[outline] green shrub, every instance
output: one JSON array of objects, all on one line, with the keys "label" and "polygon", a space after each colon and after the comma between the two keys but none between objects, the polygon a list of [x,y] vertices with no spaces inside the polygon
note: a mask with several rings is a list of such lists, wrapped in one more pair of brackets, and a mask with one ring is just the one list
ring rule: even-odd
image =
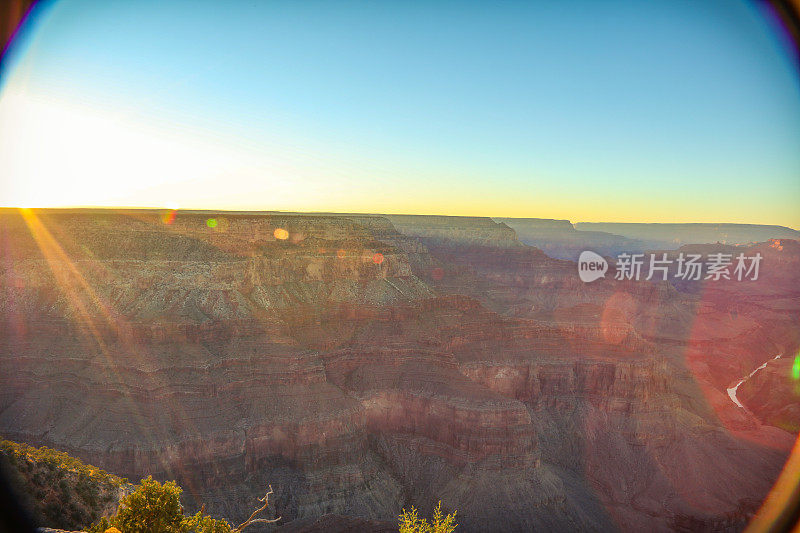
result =
[{"label": "green shrub", "polygon": [[82,500],[91,506],[96,506],[98,498],[98,488],[87,479],[82,477],[75,485],[75,490]]},{"label": "green shrub", "polygon": [[[11,464],[17,464],[20,471],[31,472],[38,465],[51,472],[59,478],[63,477],[66,471],[75,472],[85,479],[112,485],[118,488],[129,480],[108,473],[101,469],[84,463],[78,459],[70,456],[66,453],[45,447],[36,448],[23,443],[17,443],[3,439],[0,443],[0,454],[4,455]],[[39,479],[44,481],[40,474]]]},{"label": "green shrub", "polygon": [[148,476],[131,494],[120,500],[120,506],[117,514],[109,518],[104,517],[89,529],[89,533],[102,533],[113,526],[125,533],[231,533],[230,525],[224,520],[216,520],[199,513],[191,517],[184,516],[180,501],[182,490],[176,483],[171,481],[162,484]]},{"label": "green shrub", "polygon": [[455,521],[456,511],[445,516],[441,510],[441,502],[440,500],[434,511],[433,519],[430,523],[426,519],[418,517],[418,511],[412,505],[410,513],[404,509],[399,517],[399,533],[451,533],[456,529],[457,525]]},{"label": "green shrub", "polygon": [[182,526],[183,527],[182,531],[197,533],[229,533],[232,531],[230,526],[226,521],[213,519],[198,512],[197,514],[191,517],[186,517]]}]

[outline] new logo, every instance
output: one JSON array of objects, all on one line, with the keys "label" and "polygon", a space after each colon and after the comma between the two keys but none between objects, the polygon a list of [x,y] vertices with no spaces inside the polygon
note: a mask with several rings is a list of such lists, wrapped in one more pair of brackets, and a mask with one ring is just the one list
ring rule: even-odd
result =
[{"label": "new logo", "polygon": [[578,272],[581,280],[588,283],[604,277],[608,269],[608,263],[602,256],[592,251],[584,251],[579,255],[578,266]]}]

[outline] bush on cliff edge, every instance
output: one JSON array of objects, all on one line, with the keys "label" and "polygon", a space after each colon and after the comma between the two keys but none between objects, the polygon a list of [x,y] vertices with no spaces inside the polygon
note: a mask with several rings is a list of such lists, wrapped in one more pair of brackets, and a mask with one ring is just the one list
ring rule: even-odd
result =
[{"label": "bush on cliff edge", "polygon": [[129,495],[121,499],[117,514],[109,518],[104,517],[89,529],[89,533],[103,533],[113,527],[124,533],[231,533],[232,529],[227,521],[203,516],[202,511],[193,516],[184,516],[180,500],[182,490],[175,482],[169,481],[162,484],[149,476]]},{"label": "bush on cliff edge", "polygon": [[412,505],[410,513],[404,509],[399,517],[399,533],[453,533],[457,526],[455,521],[456,511],[445,516],[441,510],[441,502],[440,500],[434,511],[434,515],[430,523],[426,519],[418,517],[418,511]]}]

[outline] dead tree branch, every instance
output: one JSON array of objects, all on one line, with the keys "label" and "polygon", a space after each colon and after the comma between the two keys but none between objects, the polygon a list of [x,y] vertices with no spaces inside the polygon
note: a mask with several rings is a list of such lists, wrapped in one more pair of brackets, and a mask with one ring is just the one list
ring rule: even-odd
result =
[{"label": "dead tree branch", "polygon": [[258,501],[263,502],[262,506],[254,511],[247,520],[234,529],[232,533],[239,533],[248,526],[254,523],[274,523],[282,519],[279,517],[274,519],[254,518],[260,513],[267,509],[269,504],[269,497],[273,492],[271,485],[268,485],[268,492]]}]

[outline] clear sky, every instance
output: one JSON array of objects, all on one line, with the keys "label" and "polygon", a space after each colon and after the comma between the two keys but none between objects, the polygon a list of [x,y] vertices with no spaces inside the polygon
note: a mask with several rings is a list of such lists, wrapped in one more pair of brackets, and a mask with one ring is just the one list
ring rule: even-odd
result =
[{"label": "clear sky", "polygon": [[193,208],[411,213],[562,218],[574,221],[737,222],[780,224],[800,228],[800,81],[788,47],[768,13],[753,4],[729,0],[568,1],[558,2],[387,1],[383,2],[295,1],[62,0],[37,7],[2,65],[0,85],[0,206],[173,206]]}]

